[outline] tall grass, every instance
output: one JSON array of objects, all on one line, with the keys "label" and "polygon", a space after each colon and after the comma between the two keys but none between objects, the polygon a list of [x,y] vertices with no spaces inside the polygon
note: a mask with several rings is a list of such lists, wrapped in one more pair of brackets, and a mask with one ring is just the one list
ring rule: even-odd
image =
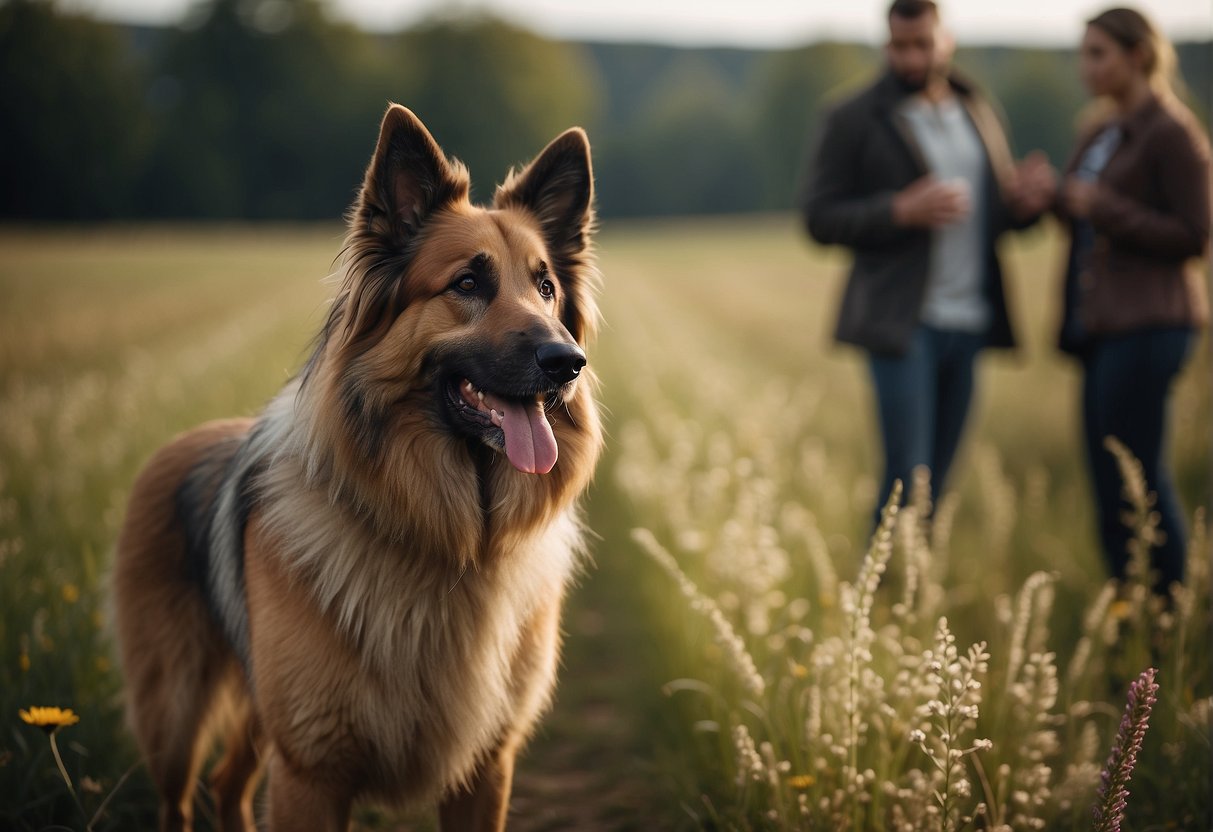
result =
[{"label": "tall grass", "polygon": [[[338,229],[117,230],[105,232],[0,231],[0,534],[0,828],[39,829],[56,822],[80,829],[111,796],[96,829],[154,828],[156,801],[123,726],[119,680],[110,646],[104,579],[130,486],[141,463],[170,436],[208,418],[255,412],[298,365],[328,290],[321,284],[339,244]],[[81,721],[58,733],[63,762],[84,807],[76,808],[42,736],[17,720],[18,709],[33,706],[71,706]]]},{"label": "tall grass", "polygon": [[[767,291],[790,284],[746,274],[733,290],[690,267],[698,283],[684,299],[652,278],[650,321],[628,326],[634,405],[620,429],[614,480],[633,499],[639,547],[679,584],[695,587],[691,609],[710,613],[707,627],[672,611],[656,618],[671,640],[671,711],[685,721],[683,803],[687,827],[755,829],[1088,829],[1103,763],[1111,747],[1130,680],[1158,663],[1159,698],[1127,810],[1133,828],[1208,828],[1213,819],[1209,801],[1211,668],[1208,650],[1193,637],[1211,627],[1208,528],[1202,510],[1193,516],[1187,583],[1164,600],[1149,593],[1148,554],[1155,522],[1148,485],[1118,447],[1135,529],[1135,571],[1124,587],[1106,582],[1095,546],[1084,481],[1066,466],[1078,461],[1076,419],[1038,422],[1065,394],[1036,380],[1069,371],[1035,342],[1047,331],[1039,319],[1027,321],[1029,361],[1044,365],[986,370],[1006,389],[992,390],[977,418],[959,487],[933,507],[927,482],[911,483],[915,495],[899,514],[891,504],[865,551],[859,544],[874,488],[874,435],[857,386],[803,348],[803,373],[784,374],[797,358],[768,352],[770,340],[799,341],[798,330],[777,326],[786,317],[823,338],[822,318],[812,321],[813,291],[794,302]],[[1175,423],[1205,424],[1204,431],[1175,430],[1175,456],[1191,503],[1208,496],[1208,363],[1203,351],[1176,397]],[[716,290],[741,307],[740,326],[686,311]],[[706,349],[703,359],[685,364],[638,359],[674,351],[678,339]],[[744,314],[754,295],[770,306],[768,331],[746,330]],[[1014,253],[1037,268],[1053,254],[1049,241],[1035,240]],[[697,263],[727,273],[730,259],[707,256]],[[697,328],[724,329],[710,346]],[[1038,275],[1028,284],[1033,292],[1048,286]],[[718,255],[711,238],[693,238]],[[1007,402],[990,411],[989,397]]]},{"label": "tall grass", "polygon": [[[607,325],[590,357],[603,377],[611,443],[594,499],[597,562],[613,565],[587,577],[640,600],[646,661],[615,660],[614,674],[646,673],[650,650],[664,666],[658,677],[619,690],[648,690],[648,697],[618,704],[653,742],[646,766],[669,811],[653,818],[620,818],[620,827],[774,829],[1087,828],[1131,684],[1146,667],[1157,667],[1158,696],[1128,790],[1126,828],[1209,827],[1210,617],[1207,519],[1194,518],[1188,582],[1159,610],[1139,574],[1121,591],[1103,582],[1078,444],[1074,369],[1051,351],[1055,241],[1040,234],[1008,247],[1024,345],[1018,356],[984,359],[978,405],[951,494],[934,498],[925,482],[906,483],[913,499],[870,536],[879,455],[863,365],[853,353],[830,350],[828,334],[843,265],[839,255],[806,247],[788,217],[608,226],[601,237]],[[0,829],[30,830],[53,826],[140,829],[154,824],[155,799],[121,722],[121,683],[109,650],[104,578],[130,484],[142,460],[173,434],[208,418],[254,413],[299,365],[331,289],[322,282],[340,245],[340,228],[0,231]],[[1190,509],[1210,500],[1208,340],[1176,389],[1172,428],[1177,483]],[[76,805],[43,734],[17,717],[31,706],[71,707],[81,718],[55,735]],[[1148,501],[1134,519],[1143,547],[1151,539]],[[382,828],[398,821],[364,812],[360,827]],[[602,765],[618,750],[605,746],[584,757]],[[588,681],[565,673],[562,699]]]}]

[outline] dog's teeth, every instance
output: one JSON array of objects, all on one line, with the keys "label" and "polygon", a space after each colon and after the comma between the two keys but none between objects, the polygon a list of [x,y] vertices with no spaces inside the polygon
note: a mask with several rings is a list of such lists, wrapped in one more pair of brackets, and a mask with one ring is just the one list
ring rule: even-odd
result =
[{"label": "dog's teeth", "polygon": [[485,398],[483,391],[476,391],[477,393],[478,398],[481,403],[483,403]]}]

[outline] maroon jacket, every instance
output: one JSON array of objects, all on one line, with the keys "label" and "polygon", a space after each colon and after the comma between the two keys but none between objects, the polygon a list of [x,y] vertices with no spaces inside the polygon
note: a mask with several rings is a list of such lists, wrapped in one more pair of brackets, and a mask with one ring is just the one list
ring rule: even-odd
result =
[{"label": "maroon jacket", "polygon": [[[1199,327],[1209,320],[1205,265],[1209,249],[1211,216],[1210,146],[1194,117],[1180,105],[1153,98],[1123,120],[1121,141],[1098,178],[1098,189],[1089,218],[1096,236],[1087,267],[1069,276],[1076,290],[1067,296],[1066,320],[1076,315],[1084,333],[1098,336],[1162,327]],[[1106,123],[1093,130],[1081,141],[1066,170],[1068,175]],[[1074,270],[1074,251],[1068,260]]]}]

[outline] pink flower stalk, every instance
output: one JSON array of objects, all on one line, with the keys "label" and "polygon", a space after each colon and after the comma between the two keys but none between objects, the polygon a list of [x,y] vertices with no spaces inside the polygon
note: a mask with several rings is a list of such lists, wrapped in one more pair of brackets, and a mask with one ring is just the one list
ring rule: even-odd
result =
[{"label": "pink flower stalk", "polygon": [[1156,668],[1148,668],[1130,686],[1125,710],[1115,743],[1102,772],[1097,802],[1094,808],[1094,832],[1120,832],[1129,793],[1127,788],[1148,727],[1148,720],[1159,687],[1155,680]]}]

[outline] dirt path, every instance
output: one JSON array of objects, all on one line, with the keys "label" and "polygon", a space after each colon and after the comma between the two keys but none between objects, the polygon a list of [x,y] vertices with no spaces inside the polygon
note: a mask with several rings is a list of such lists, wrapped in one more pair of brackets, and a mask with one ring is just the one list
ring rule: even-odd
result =
[{"label": "dirt path", "polygon": [[655,821],[655,817],[673,817],[677,811],[662,794],[660,773],[655,770],[649,724],[661,693],[653,672],[657,665],[635,584],[635,554],[626,540],[627,528],[611,527],[625,516],[613,503],[614,494],[603,488],[590,502],[591,526],[603,539],[594,546],[596,565],[588,571],[566,605],[564,658],[555,706],[518,765],[509,828],[515,832],[599,831],[668,828],[673,824]]}]

